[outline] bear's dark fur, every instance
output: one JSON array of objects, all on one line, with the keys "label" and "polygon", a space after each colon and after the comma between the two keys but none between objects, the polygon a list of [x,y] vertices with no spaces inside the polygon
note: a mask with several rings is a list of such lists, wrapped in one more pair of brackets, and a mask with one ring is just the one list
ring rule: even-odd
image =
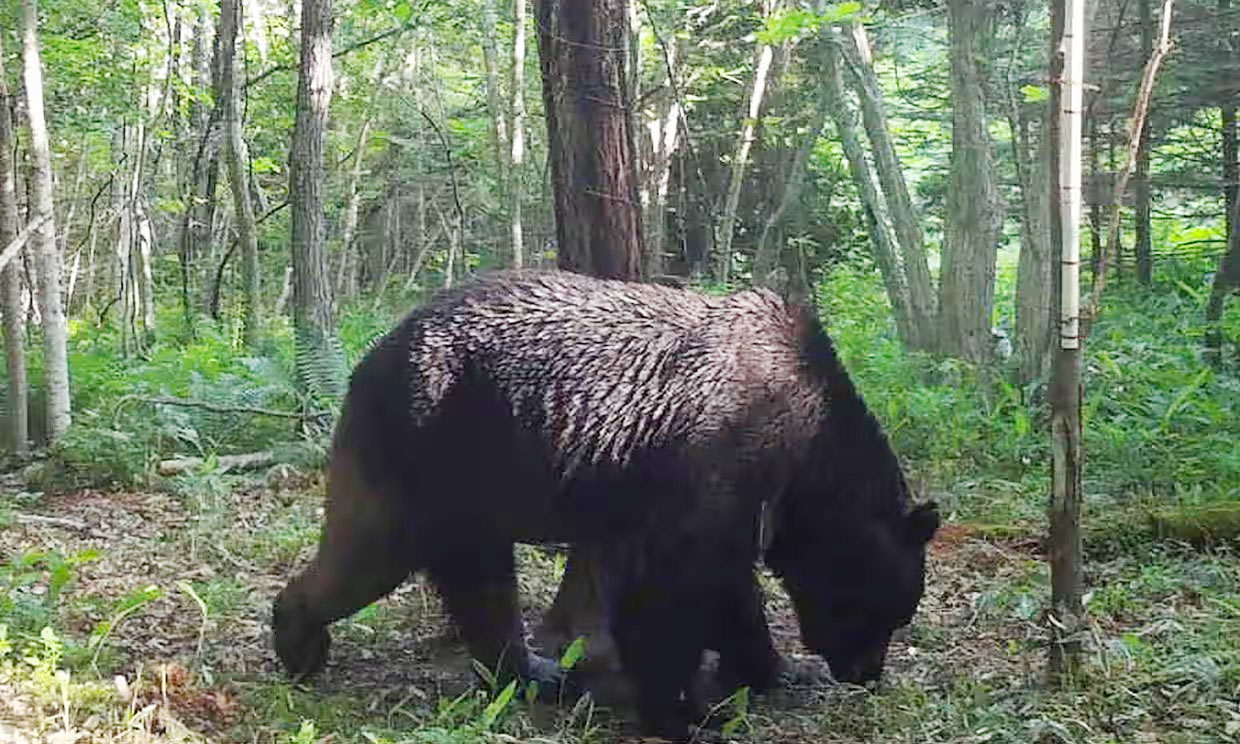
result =
[{"label": "bear's dark fur", "polygon": [[824,656],[840,680],[877,679],[892,630],[911,620],[923,592],[924,548],[939,524],[933,504],[912,506],[897,458],[842,367],[816,318],[763,290],[714,298],[671,287],[596,279],[560,272],[498,272],[439,295],[410,314],[369,352],[354,371],[331,451],[325,527],[316,559],[275,600],[273,624],[277,653],[290,673],[312,673],[326,661],[328,626],[389,592],[415,570],[425,570],[437,586],[475,658],[505,674],[553,679],[556,665],[526,650],[518,611],[513,559],[514,542],[562,542],[588,548],[605,578],[606,606],[624,670],[634,680],[644,729],[679,739],[689,724],[681,700],[707,646],[720,650],[721,666],[738,685],[769,686],[778,664],[752,569],[759,556],[758,523],[765,508],[772,531],[766,559],[793,597],[806,646]]}]

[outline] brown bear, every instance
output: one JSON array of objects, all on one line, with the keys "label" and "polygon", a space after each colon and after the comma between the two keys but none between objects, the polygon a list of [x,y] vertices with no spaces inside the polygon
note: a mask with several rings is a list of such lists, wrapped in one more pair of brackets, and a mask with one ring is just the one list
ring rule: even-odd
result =
[{"label": "brown bear", "polygon": [[[624,671],[633,680],[644,731],[677,740],[687,736],[689,712],[683,702],[706,648],[716,648],[730,683],[768,687],[780,664],[769,634],[753,567],[763,556],[792,597],[806,647],[824,657],[838,680],[865,681],[879,677],[892,631],[910,621],[923,593],[925,547],[939,525],[934,504],[912,505],[898,459],[843,368],[814,313],[760,289],[718,298],[672,287],[599,279],[556,271],[496,272],[441,294],[412,312],[367,353],[352,375],[331,450],[325,522],[317,556],[274,600],[274,643],[283,665],[295,675],[314,672],[326,661],[330,624],[387,594],[414,571],[427,571],[476,659],[505,676],[556,681],[558,665],[528,650],[518,610],[513,543],[559,542],[587,550],[602,576],[603,600]],[[762,555],[762,523],[769,525],[769,549]]]}]

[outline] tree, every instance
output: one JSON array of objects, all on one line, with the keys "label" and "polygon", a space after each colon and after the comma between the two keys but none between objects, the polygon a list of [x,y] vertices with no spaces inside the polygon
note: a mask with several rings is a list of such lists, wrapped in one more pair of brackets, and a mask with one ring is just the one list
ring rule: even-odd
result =
[{"label": "tree", "polygon": [[1003,220],[987,125],[981,60],[984,54],[983,39],[990,26],[993,9],[983,0],[948,0],[951,45],[952,141],[942,273],[939,290],[939,347],[942,352],[974,362],[987,362],[991,353],[991,313],[993,309],[995,264]]},{"label": "tree", "polygon": [[243,335],[246,345],[253,347],[259,343],[261,317],[260,276],[256,220],[250,190],[248,149],[243,135],[235,61],[236,44],[241,0],[220,0],[220,14],[217,36],[219,59],[218,87],[216,97],[223,105],[224,153],[233,199],[240,247],[243,284]]},{"label": "tree", "polygon": [[613,278],[635,278],[641,275],[642,230],[625,59],[629,26],[626,0],[600,0],[594,3],[584,3],[538,0],[536,10],[551,176],[554,198],[558,265],[564,269]]},{"label": "tree", "polygon": [[509,188],[509,225],[512,248],[512,266],[520,269],[525,263],[524,232],[522,212],[524,162],[525,158],[525,120],[526,114],[525,97],[526,21],[526,0],[514,0],[514,28],[511,83],[510,91],[512,98],[511,140],[508,178]]},{"label": "tree", "polygon": [[332,90],[332,0],[302,0],[300,60],[296,107],[296,119],[291,150],[289,193],[292,211],[291,254],[293,270],[293,316],[298,352],[299,380],[312,383],[312,391],[335,398],[343,394],[342,356],[334,338],[331,297],[325,248],[323,149]]},{"label": "tree", "polygon": [[[1137,277],[1140,284],[1149,285],[1152,280],[1152,247],[1150,161],[1151,144],[1149,126],[1144,126],[1138,141],[1136,157],[1135,202],[1135,225],[1136,239],[1135,248]],[[1138,0],[1142,57],[1148,59],[1153,55],[1154,23],[1150,10],[1151,0]]]},{"label": "tree", "polygon": [[[1227,297],[1240,287],[1240,162],[1237,150],[1238,127],[1237,122],[1237,103],[1235,93],[1225,93],[1220,105],[1222,133],[1222,172],[1226,246],[1211,284],[1205,315],[1208,327],[1205,342],[1205,356],[1215,368],[1222,365],[1223,330],[1221,326]],[[1240,42],[1236,38],[1235,22],[1230,0],[1218,0],[1218,11],[1221,18],[1222,59],[1240,60]]]},{"label": "tree", "polygon": [[1053,640],[1049,648],[1052,674],[1069,675],[1074,669],[1080,645],[1077,634],[1081,627],[1083,585],[1081,513],[1081,391],[1080,363],[1083,338],[1081,333],[1079,276],[1081,197],[1081,139],[1084,79],[1085,0],[1057,0],[1052,7],[1052,80],[1059,81],[1052,95],[1057,117],[1052,129],[1054,159],[1052,163],[1054,246],[1060,268],[1057,279],[1060,312],[1058,341],[1053,363],[1053,378],[1050,392],[1052,451],[1052,489],[1050,505],[1051,621]]},{"label": "tree", "polygon": [[42,66],[37,35],[37,0],[21,0],[22,61],[32,169],[30,176],[32,196],[30,221],[36,223],[31,240],[38,267],[38,292],[42,323],[47,432],[48,442],[54,442],[66,432],[71,422],[71,408],[67,346],[68,328],[62,300],[61,257],[57,246],[53,196],[53,176],[49,137],[44,110]]},{"label": "tree", "polygon": [[[24,311],[21,300],[21,283],[20,262],[15,254],[0,271],[0,309],[3,313],[7,378],[8,436],[12,451],[20,455],[26,452],[28,444],[27,382],[24,343]],[[3,69],[3,38],[0,34],[0,247],[7,255],[10,247],[18,238],[19,217],[16,198],[15,172],[12,154],[15,142],[11,113],[11,102]]]}]

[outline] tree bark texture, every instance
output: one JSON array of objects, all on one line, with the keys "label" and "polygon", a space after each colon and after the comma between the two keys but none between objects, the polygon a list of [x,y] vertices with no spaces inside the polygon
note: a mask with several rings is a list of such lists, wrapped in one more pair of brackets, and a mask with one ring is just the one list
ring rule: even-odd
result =
[{"label": "tree bark texture", "polygon": [[559,268],[611,278],[635,278],[641,275],[642,229],[626,66],[628,23],[627,0],[599,0],[590,4],[568,0],[536,0],[539,49],[556,220],[557,256]]},{"label": "tree bark texture", "polygon": [[1025,182],[1021,186],[1023,198],[1022,242],[1018,265],[1016,292],[1016,345],[1018,357],[1018,379],[1022,384],[1036,379],[1048,372],[1053,339],[1053,270],[1055,258],[1052,251],[1051,239],[1052,225],[1050,212],[1052,195],[1051,178],[1050,128],[1047,117],[1040,117],[1037,127],[1038,138]]},{"label": "tree bark texture", "polygon": [[67,345],[67,322],[63,307],[61,281],[61,256],[57,250],[54,214],[53,183],[49,138],[44,110],[42,69],[37,36],[37,0],[21,0],[23,80],[26,98],[26,110],[30,132],[30,150],[32,162],[31,185],[31,219],[41,221],[32,239],[33,252],[37,259],[39,287],[38,292],[43,328],[44,375],[48,442],[53,442],[66,432],[71,422],[71,408]]},{"label": "tree bark texture", "polygon": [[299,76],[297,92],[296,117],[290,161],[291,253],[293,272],[293,315],[296,340],[302,347],[297,356],[303,382],[312,380],[321,389],[312,391],[334,397],[343,395],[343,376],[337,375],[338,348],[334,341],[331,296],[325,247],[324,208],[324,174],[323,154],[332,88],[332,0],[303,0]]},{"label": "tree bark texture", "polygon": [[991,315],[994,298],[995,267],[1002,220],[997,183],[987,126],[981,65],[983,36],[988,32],[991,12],[985,0],[949,0],[949,17],[952,112],[952,144],[946,225],[938,306],[939,312],[938,347],[943,353],[977,363],[988,361],[991,350]]},{"label": "tree bark texture", "polygon": [[844,48],[860,102],[864,126],[872,148],[874,164],[887,204],[895,241],[898,245],[899,260],[908,294],[911,348],[929,350],[934,344],[935,298],[920,219],[914,205],[896,153],[885,111],[882,90],[873,67],[872,52],[863,25],[852,24]]},{"label": "tree bark texture", "polygon": [[241,257],[241,270],[243,286],[243,338],[247,346],[257,346],[260,337],[261,321],[260,277],[256,220],[250,193],[248,173],[248,150],[243,136],[235,60],[236,42],[238,30],[240,0],[219,0],[221,9],[217,34],[220,55],[218,100],[224,102],[224,151],[233,199]]},{"label": "tree bark texture", "polygon": [[[11,450],[18,455],[26,454],[29,438],[27,400],[28,389],[24,348],[24,310],[21,299],[21,260],[10,260],[0,272],[0,309],[3,313],[3,323],[7,379],[7,434]],[[17,206],[14,162],[13,157],[15,138],[11,115],[12,107],[3,68],[4,54],[0,37],[0,246],[6,247],[18,236],[20,219]]]}]

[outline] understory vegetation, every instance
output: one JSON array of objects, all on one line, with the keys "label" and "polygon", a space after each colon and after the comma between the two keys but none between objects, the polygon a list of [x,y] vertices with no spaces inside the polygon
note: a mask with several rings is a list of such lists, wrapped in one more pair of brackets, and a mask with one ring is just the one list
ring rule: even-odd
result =
[{"label": "understory vegetation", "polygon": [[[608,742],[634,731],[626,712],[579,699],[530,701],[529,690],[480,688],[430,586],[418,578],[335,628],[332,663],[323,679],[295,687],[280,673],[270,649],[269,606],[275,592],[314,548],[321,516],[321,468],[327,432],[312,416],[267,415],[315,409],[297,395],[290,331],[274,327],[264,356],[243,353],[236,328],[203,326],[192,341],[169,336],[132,361],[116,359],[106,329],[77,327],[71,340],[77,422],[47,463],[8,474],[0,514],[0,730],[37,732],[49,741],[416,742],[519,741]],[[1219,522],[1193,515],[1240,501],[1240,381],[1201,362],[1200,296],[1209,279],[1202,265],[1168,268],[1152,288],[1121,282],[1114,287],[1088,348],[1085,388],[1088,652],[1082,674],[1061,688],[1046,683],[1043,612],[1049,576],[1042,543],[1049,478],[1044,389],[1013,386],[1002,368],[981,368],[902,351],[877,272],[855,260],[832,269],[818,286],[817,303],[859,388],[890,433],[917,489],[943,503],[950,518],[933,545],[927,596],[913,625],[892,649],[886,686],[877,692],[840,687],[788,690],[756,699],[740,694],[719,704],[724,733],[736,741],[1209,742],[1240,741],[1240,563],[1233,544],[1212,532]],[[355,306],[341,318],[340,335],[350,364],[414,297]],[[549,604],[562,568],[561,557],[522,547],[522,590],[530,623]],[[795,617],[774,582],[768,582],[773,632],[785,652],[800,653]],[[219,456],[285,447],[270,469],[241,472],[221,467]],[[158,475],[158,462],[174,455],[205,457],[201,464],[171,478]],[[166,396],[209,403],[218,410],[157,402]],[[1013,266],[1000,266],[1000,287],[1013,281]],[[1232,335],[1240,334],[1240,314],[1226,318]],[[1010,310],[996,312],[999,328],[1010,322]]]}]

